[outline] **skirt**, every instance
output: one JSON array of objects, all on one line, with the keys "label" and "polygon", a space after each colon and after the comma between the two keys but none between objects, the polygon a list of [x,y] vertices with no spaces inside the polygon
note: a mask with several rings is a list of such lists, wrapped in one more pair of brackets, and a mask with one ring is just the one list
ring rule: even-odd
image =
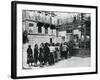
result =
[{"label": "skirt", "polygon": [[27,64],[32,63],[34,62],[32,54],[31,56],[27,56]]}]

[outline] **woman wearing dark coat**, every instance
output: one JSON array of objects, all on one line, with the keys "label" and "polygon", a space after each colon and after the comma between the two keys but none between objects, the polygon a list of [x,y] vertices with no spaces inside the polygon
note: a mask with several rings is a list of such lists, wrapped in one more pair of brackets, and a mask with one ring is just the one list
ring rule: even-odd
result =
[{"label": "woman wearing dark coat", "polygon": [[38,46],[39,45],[35,44],[34,51],[34,60],[35,66],[37,66],[38,58]]},{"label": "woman wearing dark coat", "polygon": [[60,54],[61,60],[63,58],[63,54],[62,47],[62,42],[60,45]]},{"label": "woman wearing dark coat", "polygon": [[44,50],[44,64],[46,65],[48,63],[49,59],[50,50],[48,46],[48,43],[45,43]]},{"label": "woman wearing dark coat", "polygon": [[44,62],[44,46],[42,42],[39,49],[39,55],[40,67],[42,67]]},{"label": "woman wearing dark coat", "polygon": [[33,52],[31,46],[32,45],[29,45],[27,51],[27,63],[30,67],[30,62],[32,67],[33,59]]}]

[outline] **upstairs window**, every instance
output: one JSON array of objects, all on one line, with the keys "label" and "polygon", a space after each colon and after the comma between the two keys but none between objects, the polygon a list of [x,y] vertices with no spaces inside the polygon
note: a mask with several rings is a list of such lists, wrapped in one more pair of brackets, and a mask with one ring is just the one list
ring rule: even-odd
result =
[{"label": "upstairs window", "polygon": [[67,33],[72,33],[72,30],[67,30]]},{"label": "upstairs window", "polygon": [[35,25],[33,23],[29,23],[29,27],[33,27]]}]

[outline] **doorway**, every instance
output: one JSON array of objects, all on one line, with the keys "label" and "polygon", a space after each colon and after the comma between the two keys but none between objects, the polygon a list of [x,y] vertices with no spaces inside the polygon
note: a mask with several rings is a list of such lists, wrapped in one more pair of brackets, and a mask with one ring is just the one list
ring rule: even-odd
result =
[{"label": "doorway", "polygon": [[52,38],[50,38],[50,45],[52,42]]}]

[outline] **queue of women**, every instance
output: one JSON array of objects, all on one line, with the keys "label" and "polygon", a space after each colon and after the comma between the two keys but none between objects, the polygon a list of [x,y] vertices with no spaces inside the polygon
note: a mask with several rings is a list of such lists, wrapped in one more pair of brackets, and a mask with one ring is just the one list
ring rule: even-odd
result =
[{"label": "queue of women", "polygon": [[[34,53],[33,53],[31,45],[28,45],[27,52],[27,63],[29,66],[30,68],[31,66],[38,67],[43,67],[49,65],[54,65],[55,63],[60,61],[61,60],[69,58],[71,50],[71,46],[67,46],[69,45],[66,43],[57,44],[51,43],[53,44],[45,43],[41,43],[39,48],[37,44],[34,45]],[[33,64],[34,62],[34,66]]]}]

